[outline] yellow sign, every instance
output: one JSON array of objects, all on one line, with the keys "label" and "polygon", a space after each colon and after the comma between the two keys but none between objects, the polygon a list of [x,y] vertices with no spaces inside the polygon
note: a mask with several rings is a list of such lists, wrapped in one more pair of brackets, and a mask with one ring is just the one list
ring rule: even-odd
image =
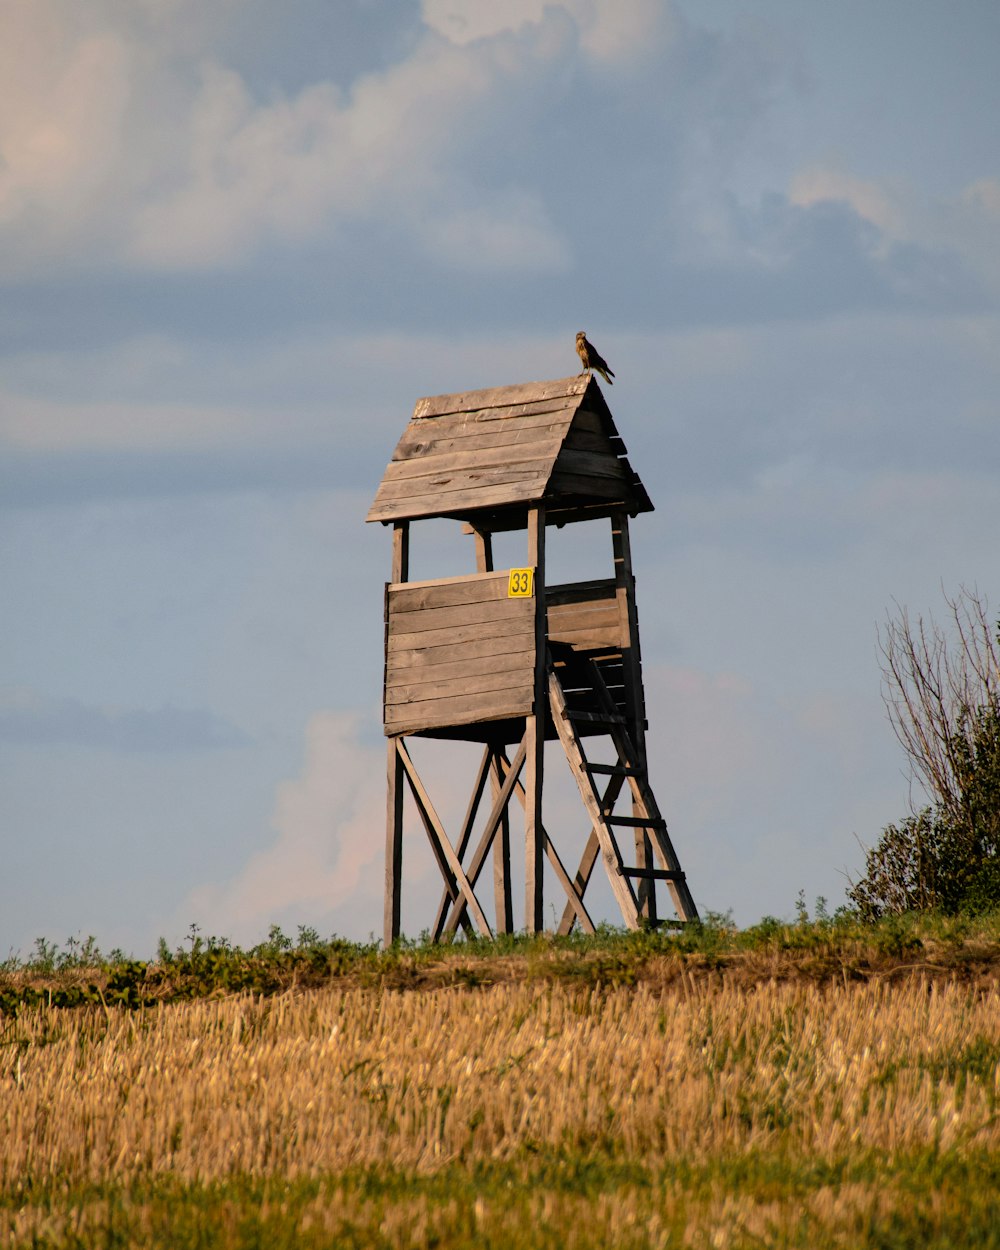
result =
[{"label": "yellow sign", "polygon": [[533,568],[522,568],[509,570],[508,597],[533,597]]}]

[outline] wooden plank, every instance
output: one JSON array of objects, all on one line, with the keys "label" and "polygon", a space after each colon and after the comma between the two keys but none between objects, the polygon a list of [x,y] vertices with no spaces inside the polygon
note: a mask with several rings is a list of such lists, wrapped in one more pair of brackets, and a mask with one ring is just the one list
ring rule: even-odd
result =
[{"label": "wooden plank", "polygon": [[574,423],[565,436],[563,445],[566,449],[592,452],[617,458],[626,456],[626,449],[623,441],[619,437],[609,438],[605,433],[596,433],[580,428]]},{"label": "wooden plank", "polygon": [[417,646],[405,649],[395,646],[387,657],[386,670],[396,676],[408,671],[420,672],[427,669],[434,670],[445,664],[481,661],[486,664],[492,659],[503,661],[508,657],[512,659],[533,648],[533,632],[526,630],[498,636],[465,641],[460,647],[461,661],[454,661],[455,649],[450,642],[423,635],[426,641],[438,641],[438,646]]},{"label": "wooden plank", "polygon": [[502,580],[506,585],[507,569],[495,573],[491,570],[489,574],[475,573],[431,579],[409,580],[399,583],[388,583],[389,590],[394,592],[406,588],[420,589],[441,586],[447,586],[464,583],[485,583],[489,577],[495,577]]},{"label": "wooden plank", "polygon": [[533,664],[533,647],[526,646],[516,651],[490,655],[466,656],[464,651],[461,659],[446,659],[455,653],[453,649],[435,648],[434,652],[441,657],[440,662],[417,665],[410,663],[400,663],[400,659],[409,658],[392,656],[386,666],[386,682],[394,686],[406,683],[413,685],[472,679],[487,673],[507,674],[531,668]]},{"label": "wooden plank", "polygon": [[549,607],[566,603],[577,603],[595,600],[616,600],[617,584],[614,578],[603,578],[571,583],[558,584],[546,587],[546,602]]},{"label": "wooden plank", "polygon": [[549,478],[548,489],[555,494],[614,500],[622,504],[629,505],[632,492],[631,484],[623,479],[617,479],[604,475],[587,475],[561,470],[557,465]]},{"label": "wooden plank", "polygon": [[414,633],[493,622],[527,620],[532,618],[534,599],[504,598],[493,601],[464,603],[453,606],[432,607],[396,614],[390,610],[389,627],[390,644],[396,631]]},{"label": "wooden plank", "polygon": [[623,462],[610,454],[601,454],[564,447],[556,461],[556,471],[562,473],[576,474],[589,476],[608,477],[620,482],[626,482],[628,478]]},{"label": "wooden plank", "polygon": [[428,494],[439,496],[471,491],[477,494],[491,487],[510,487],[536,481],[541,475],[543,488],[548,475],[548,462],[544,459],[525,465],[512,465],[502,464],[464,471],[447,471],[409,478],[387,475],[380,486],[376,497],[378,501],[387,503],[393,501],[416,498]]},{"label": "wooden plank", "polygon": [[607,437],[619,436],[617,430],[613,429],[601,415],[581,403],[574,416],[571,427],[572,431],[579,431],[584,433],[597,434]]},{"label": "wooden plank", "polygon": [[377,497],[365,520],[371,522],[385,522],[401,519],[417,519],[423,517],[478,514],[493,508],[502,508],[539,499],[545,490],[545,480],[536,476],[514,473],[509,480],[494,480],[474,486],[454,486],[450,489],[429,489],[412,497],[386,498]]},{"label": "wooden plank", "polygon": [[564,643],[578,649],[621,648],[621,636],[617,622],[611,622],[606,624],[568,629],[564,629],[551,622],[549,629],[549,640],[553,643]]},{"label": "wooden plank", "polygon": [[450,700],[457,697],[496,691],[519,691],[525,688],[531,689],[534,669],[534,656],[528,652],[528,660],[512,671],[499,671],[489,670],[476,674],[462,674],[447,680],[440,678],[426,682],[391,681],[387,685],[385,693],[385,704],[387,708],[434,700]]},{"label": "wooden plank", "polygon": [[[539,464],[552,465],[563,443],[561,432],[541,439],[499,445],[495,444],[431,454],[427,453],[390,462],[383,477],[380,492],[391,484],[447,474],[456,475],[475,480],[473,476],[490,467]],[[572,457],[587,457],[592,459],[575,464],[571,462],[566,467],[582,472],[598,472],[601,460],[614,467],[620,463],[612,457],[596,457],[594,453],[574,451]]]},{"label": "wooden plank", "polygon": [[527,689],[497,691],[432,700],[412,701],[398,705],[386,704],[384,712],[386,731],[395,735],[431,727],[464,724],[518,717],[530,713],[533,705],[533,690]]},{"label": "wooden plank", "polygon": [[580,648],[621,647],[621,635],[618,621],[611,619],[592,619],[585,621],[578,619],[568,619],[565,624],[558,618],[549,622],[548,635],[550,643],[561,643]]},{"label": "wooden plank", "polygon": [[398,587],[388,586],[390,612],[401,613],[432,608],[503,601],[508,598],[508,569],[501,572],[451,579],[444,579],[435,583],[408,583]]},{"label": "wooden plank", "polygon": [[620,645],[620,639],[617,633],[611,635],[604,631],[597,630],[568,633],[554,633],[550,634],[551,641],[569,645],[579,650],[595,650],[603,647]]},{"label": "wooden plank", "polygon": [[[555,439],[565,440],[566,419],[557,422],[547,418],[543,424],[521,425],[519,421],[506,424],[497,422],[479,423],[468,432],[448,431],[435,438],[413,439],[396,447],[390,464],[410,460],[496,447],[517,447],[548,443]],[[606,449],[607,443],[604,447],[585,447],[580,450],[598,451]]]},{"label": "wooden plank", "polygon": [[607,628],[616,630],[621,635],[621,622],[616,602],[613,600],[609,602],[595,602],[560,605],[549,608],[548,615],[550,635],[555,631],[565,631],[570,632],[589,629]]},{"label": "wooden plank", "polygon": [[389,649],[391,654],[398,655],[414,651],[418,648],[431,649],[441,646],[456,646],[496,639],[512,639],[511,646],[521,650],[521,640],[526,637],[530,640],[534,637],[529,627],[518,617],[500,620],[494,619],[449,629],[413,632],[408,631],[390,636]]},{"label": "wooden plank", "polygon": [[548,635],[550,643],[568,645],[578,649],[586,649],[591,650],[610,647],[619,648],[622,641],[618,622],[613,620],[596,620],[586,623],[579,621],[571,621],[564,625],[557,620],[549,623]]},{"label": "wooden plank", "polygon": [[538,401],[558,396],[581,396],[585,393],[589,380],[586,375],[576,375],[556,380],[515,384],[492,388],[422,398],[417,401],[414,410],[414,418],[422,418],[446,413],[499,407]]},{"label": "wooden plank", "polygon": [[541,399],[509,404],[489,405],[478,408],[461,408],[453,411],[434,414],[430,417],[413,417],[405,428],[404,433],[413,437],[432,436],[435,430],[461,426],[465,424],[482,426],[510,421],[530,421],[535,419],[556,418],[569,424],[582,400],[576,395],[558,394]]},{"label": "wooden plank", "polygon": [[[474,448],[481,440],[486,445],[498,445],[507,442],[531,441],[559,434],[566,435],[571,426],[575,404],[575,400],[549,404],[535,412],[518,409],[491,410],[485,413],[461,413],[413,422],[406,427],[392,455],[392,462],[421,455]],[[582,438],[602,438],[602,445],[592,450],[604,450],[608,445],[608,439],[585,431],[579,431]],[[500,411],[506,414],[502,419],[499,415]]]}]

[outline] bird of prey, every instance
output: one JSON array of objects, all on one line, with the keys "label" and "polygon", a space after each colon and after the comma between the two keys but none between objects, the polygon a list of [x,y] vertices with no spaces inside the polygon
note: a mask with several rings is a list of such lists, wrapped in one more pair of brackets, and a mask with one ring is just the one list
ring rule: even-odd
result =
[{"label": "bird of prey", "polygon": [[579,331],[576,336],[576,350],[583,364],[583,372],[590,370],[599,372],[606,382],[611,386],[614,374],[603,358],[588,340],[585,331]]}]

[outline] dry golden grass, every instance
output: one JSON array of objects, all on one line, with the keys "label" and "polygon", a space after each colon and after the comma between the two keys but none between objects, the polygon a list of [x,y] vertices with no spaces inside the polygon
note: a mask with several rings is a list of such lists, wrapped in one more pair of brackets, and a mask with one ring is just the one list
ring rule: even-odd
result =
[{"label": "dry golden grass", "polygon": [[[750,953],[723,973],[703,960],[647,960],[638,986],[579,983],[572,955],[561,956],[536,978],[531,962],[487,964],[455,954],[448,976],[496,980],[470,989],[420,967],[420,990],[341,982],[264,997],[249,994],[142,1008],[26,1006],[0,1022],[0,1245],[181,1247],[460,1246],[550,1247],[643,1246],[1000,1246],[1000,990],[994,961],[975,959],[951,970],[924,949],[925,966],[894,964],[866,981],[849,979],[847,963]],[[609,981],[633,968],[599,952]]]},{"label": "dry golden grass", "polygon": [[262,1000],[249,997],[159,1007],[145,1014],[116,1010],[28,1010],[9,1026],[0,1071],[0,1185],[9,1192],[30,1181],[123,1182],[157,1173],[201,1181],[233,1175],[301,1177],[372,1165],[427,1171],[457,1160],[506,1158],[528,1146],[585,1152],[598,1149],[637,1159],[681,1156],[692,1162],[769,1143],[821,1158],[860,1148],[896,1151],[926,1147],[999,1147],[1000,992],[913,980],[902,986],[767,985],[753,990],[703,985],[652,994],[645,988],[585,991],[542,985],[411,993],[326,989]]}]

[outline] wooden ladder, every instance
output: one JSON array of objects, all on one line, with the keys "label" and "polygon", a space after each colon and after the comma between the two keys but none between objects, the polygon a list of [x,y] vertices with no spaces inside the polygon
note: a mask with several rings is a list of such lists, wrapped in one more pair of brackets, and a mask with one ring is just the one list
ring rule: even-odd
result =
[{"label": "wooden ladder", "polygon": [[[698,921],[698,913],[648,780],[644,756],[637,751],[629,734],[626,720],[612,698],[597,663],[591,658],[577,654],[572,663],[585,665],[589,685],[596,698],[597,710],[576,710],[568,706],[566,695],[550,654],[548,662],[548,688],[552,718],[593,826],[574,882],[581,899],[600,853],[627,926],[633,930],[655,921],[655,909],[648,904],[656,881],[664,881],[682,921]],[[617,754],[616,763],[596,763],[587,759],[578,725],[609,736]],[[635,832],[637,865],[627,866],[615,836],[615,828],[628,828]],[[615,815],[614,806],[627,781],[632,793],[633,815]],[[571,929],[576,913],[567,905],[558,931],[563,934]],[[660,866],[651,866],[642,847],[650,845]],[[603,792],[596,779],[600,776],[609,778]]]}]

